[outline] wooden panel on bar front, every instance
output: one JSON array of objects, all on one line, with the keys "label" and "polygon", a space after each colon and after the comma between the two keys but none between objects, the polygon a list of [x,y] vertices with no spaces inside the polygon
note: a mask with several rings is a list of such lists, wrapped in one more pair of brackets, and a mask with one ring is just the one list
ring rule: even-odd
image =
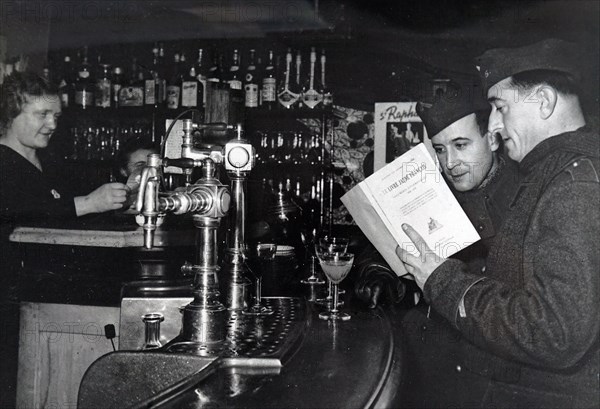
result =
[{"label": "wooden panel on bar front", "polygon": [[[79,385],[86,370],[95,360],[113,350],[111,343],[104,335],[104,325],[113,324],[118,332],[119,324],[119,307],[110,307],[33,303],[21,303],[17,404],[17,408],[76,408]],[[113,341],[118,349],[118,336]]]}]

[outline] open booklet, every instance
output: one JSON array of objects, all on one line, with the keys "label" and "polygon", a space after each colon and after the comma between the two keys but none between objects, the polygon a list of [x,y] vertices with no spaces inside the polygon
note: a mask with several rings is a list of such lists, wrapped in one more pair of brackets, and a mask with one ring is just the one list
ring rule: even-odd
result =
[{"label": "open booklet", "polygon": [[353,217],[357,224],[399,277],[408,274],[402,262],[398,259],[395,250],[398,245],[415,255],[419,254],[415,246],[401,228],[402,223],[410,224],[421,236],[432,250],[441,257],[447,258],[480,239],[479,235],[447,185],[433,159],[422,142],[361,182],[343,196],[341,200]]}]

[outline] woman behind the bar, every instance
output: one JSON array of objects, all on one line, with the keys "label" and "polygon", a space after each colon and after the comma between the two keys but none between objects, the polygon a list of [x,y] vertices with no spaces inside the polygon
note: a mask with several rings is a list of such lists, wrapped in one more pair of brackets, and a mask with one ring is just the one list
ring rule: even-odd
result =
[{"label": "woman behind the bar", "polygon": [[101,186],[85,196],[74,196],[70,194],[52,163],[44,160],[39,154],[39,150],[46,148],[56,128],[61,109],[57,88],[35,73],[13,73],[5,79],[1,92],[0,113],[0,336],[0,407],[14,407],[17,362],[19,306],[16,291],[20,263],[9,243],[9,235],[15,226],[24,223],[71,219],[91,213],[99,213],[121,208],[127,197],[127,187],[121,183],[109,183]]}]

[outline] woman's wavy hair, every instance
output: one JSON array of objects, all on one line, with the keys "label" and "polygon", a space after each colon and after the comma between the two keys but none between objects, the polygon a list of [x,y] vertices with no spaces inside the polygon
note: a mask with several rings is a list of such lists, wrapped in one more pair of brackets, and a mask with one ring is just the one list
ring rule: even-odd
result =
[{"label": "woman's wavy hair", "polygon": [[4,79],[1,89],[0,96],[0,129],[3,131],[10,126],[13,120],[21,113],[24,106],[33,98],[41,98],[49,96],[59,96],[58,89],[55,84],[32,72],[15,72]]}]

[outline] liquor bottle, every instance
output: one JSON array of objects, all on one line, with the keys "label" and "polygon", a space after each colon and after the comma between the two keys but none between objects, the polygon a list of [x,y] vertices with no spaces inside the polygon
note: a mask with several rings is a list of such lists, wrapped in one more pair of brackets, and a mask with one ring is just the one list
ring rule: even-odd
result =
[{"label": "liquor bottle", "polygon": [[295,80],[291,88],[298,96],[296,100],[293,105],[294,108],[301,108],[304,106],[303,99],[304,88],[302,87],[301,80],[301,74],[302,58],[300,50],[298,50],[296,55],[295,66]]},{"label": "liquor bottle", "polygon": [[181,85],[180,64],[180,54],[176,53],[174,56],[174,63],[172,67],[172,71],[168,81],[166,90],[167,94],[166,101],[166,105],[167,109],[172,110],[178,110],[180,106],[181,94]]},{"label": "liquor bottle", "polygon": [[119,90],[119,95],[118,104],[119,108],[128,107],[142,107],[144,103],[144,81],[140,80],[139,69],[136,57],[133,57],[128,79],[127,83]]},{"label": "liquor bottle", "polygon": [[210,68],[207,77],[207,82],[215,84],[219,84],[223,81],[222,74],[222,56],[215,50],[213,50],[212,57],[212,64]]},{"label": "liquor bottle", "polygon": [[259,90],[257,70],[255,59],[255,50],[251,49],[249,52],[249,61],[246,70],[244,80],[244,105],[246,109],[253,109],[258,107],[259,103]]},{"label": "liquor bottle", "polygon": [[308,83],[305,87],[305,90],[302,95],[302,99],[305,105],[309,108],[313,109],[317,106],[322,102],[322,95],[315,88],[315,74],[316,52],[314,47],[312,46],[310,56],[310,70],[309,74]]},{"label": "liquor bottle", "polygon": [[278,97],[278,101],[281,106],[286,109],[290,109],[297,100],[299,96],[294,92],[290,89],[291,81],[292,52],[289,47],[286,54],[286,62],[285,71],[283,75],[284,80],[279,88]]},{"label": "liquor bottle", "polygon": [[275,75],[275,71],[273,55],[273,50],[269,50],[269,54],[268,61],[265,67],[262,82],[262,86],[261,95],[262,105],[265,109],[270,110],[274,109],[277,105],[277,83]]},{"label": "liquor bottle", "polygon": [[158,102],[157,100],[159,106],[164,106],[166,99],[166,93],[167,71],[165,57],[164,47],[163,43],[159,43],[159,51],[157,67],[158,81],[158,85],[159,89],[158,94]]},{"label": "liquor bottle", "polygon": [[158,78],[158,63],[159,49],[156,43],[152,50],[153,55],[152,64],[150,67],[150,69],[143,73],[144,79],[144,105],[153,107],[157,107],[158,95],[159,91],[158,86],[159,85]]},{"label": "liquor bottle", "polygon": [[[204,90],[203,84],[199,81],[196,69],[196,65],[192,64],[187,71],[186,76],[185,74],[182,81],[181,96],[181,106],[187,108],[202,108],[202,102]],[[185,65],[181,68],[185,69]]]},{"label": "liquor bottle", "polygon": [[88,62],[87,47],[84,47],[81,63],[78,72],[78,78],[75,87],[75,105],[81,109],[88,109],[92,107],[94,103],[94,94],[93,90],[94,86],[91,76],[91,68]]},{"label": "liquor bottle", "polygon": [[111,95],[112,87],[110,71],[111,66],[108,64],[101,64],[100,69],[98,73],[96,81],[95,94],[95,106],[99,108],[107,109],[111,107]]},{"label": "liquor bottle", "polygon": [[236,90],[242,90],[242,82],[240,76],[240,65],[239,54],[237,48],[233,52],[232,63],[229,70],[229,75],[228,82],[231,89]]},{"label": "liquor bottle", "polygon": [[207,78],[205,66],[203,63],[203,49],[199,47],[198,52],[198,58],[195,67],[197,81],[201,84],[202,88],[202,101],[200,105],[199,103],[199,108],[204,108],[206,105],[207,91],[206,86],[207,88]]},{"label": "liquor bottle", "polygon": [[112,76],[112,106],[115,110],[119,108],[119,95],[120,91],[123,86],[123,71],[121,67],[117,66],[113,69]]},{"label": "liquor bottle", "polygon": [[320,92],[322,96],[322,101],[323,107],[331,107],[333,104],[333,95],[331,91],[326,84],[326,58],[325,51],[323,48],[321,56],[321,82],[320,86],[321,86]]},{"label": "liquor bottle", "polygon": [[61,105],[63,109],[69,108],[73,102],[73,84],[74,80],[73,69],[70,56],[69,55],[65,55],[62,68],[61,70],[62,76],[59,82],[59,92],[61,100]]}]

